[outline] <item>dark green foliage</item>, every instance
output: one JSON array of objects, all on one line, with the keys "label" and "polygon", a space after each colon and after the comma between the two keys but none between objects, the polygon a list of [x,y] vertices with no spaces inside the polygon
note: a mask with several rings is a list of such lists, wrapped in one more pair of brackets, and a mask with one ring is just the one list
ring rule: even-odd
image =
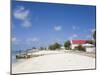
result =
[{"label": "dark green foliage", "polygon": [[47,48],[41,47],[40,46],[40,50],[45,50]]},{"label": "dark green foliage", "polygon": [[71,44],[69,40],[65,42],[64,45],[65,49],[70,49],[70,46]]},{"label": "dark green foliage", "polygon": [[93,36],[94,40],[96,40],[96,31],[94,31]]},{"label": "dark green foliage", "polygon": [[87,40],[87,43],[91,44],[95,44],[95,41],[93,40]]},{"label": "dark green foliage", "polygon": [[51,50],[53,50],[60,49],[61,45],[59,43],[55,43],[49,46],[50,51]]},{"label": "dark green foliage", "polygon": [[49,48],[50,50],[54,50],[54,49],[53,45],[50,45]]},{"label": "dark green foliage", "polygon": [[93,34],[94,42],[95,47],[96,45],[96,29]]},{"label": "dark green foliage", "polygon": [[84,49],[86,48],[81,45],[79,45],[76,47],[74,48],[80,51],[87,51]]},{"label": "dark green foliage", "polygon": [[32,49],[36,49],[36,47],[32,47]]}]

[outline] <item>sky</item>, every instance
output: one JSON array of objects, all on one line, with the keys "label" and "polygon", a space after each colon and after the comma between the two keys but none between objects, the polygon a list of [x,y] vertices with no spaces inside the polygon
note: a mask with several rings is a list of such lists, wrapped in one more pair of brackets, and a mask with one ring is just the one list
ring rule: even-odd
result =
[{"label": "sky", "polygon": [[89,40],[93,39],[92,35],[94,30],[95,30],[95,21],[96,7],[94,6],[75,5],[67,4],[61,4],[49,3],[31,2],[16,1],[12,1],[12,12],[11,16],[12,20],[12,48],[13,50],[17,50],[21,49],[23,50],[28,49],[34,47],[38,48],[41,47],[46,47],[53,43],[57,42],[63,45],[63,44],[65,41],[73,39],[73,40],[78,39],[85,40]]}]

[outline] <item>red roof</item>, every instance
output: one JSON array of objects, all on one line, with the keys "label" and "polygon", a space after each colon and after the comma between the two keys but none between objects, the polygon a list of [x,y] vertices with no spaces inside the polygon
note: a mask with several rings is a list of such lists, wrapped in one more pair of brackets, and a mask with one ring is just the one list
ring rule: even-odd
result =
[{"label": "red roof", "polygon": [[88,42],[85,40],[72,40],[72,44],[86,44]]}]

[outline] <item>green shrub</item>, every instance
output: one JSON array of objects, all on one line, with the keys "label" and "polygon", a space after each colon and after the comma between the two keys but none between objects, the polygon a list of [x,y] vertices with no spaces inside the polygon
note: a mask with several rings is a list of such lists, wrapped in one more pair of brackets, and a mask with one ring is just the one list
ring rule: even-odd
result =
[{"label": "green shrub", "polygon": [[51,50],[54,50],[62,48],[61,47],[61,45],[59,43],[55,43],[49,46],[50,51]]},{"label": "green shrub", "polygon": [[86,48],[81,45],[79,45],[76,47],[74,48],[80,51],[87,51],[84,49]]},{"label": "green shrub", "polygon": [[64,45],[64,46],[66,50],[70,49],[70,46],[71,44],[69,40],[65,42]]}]

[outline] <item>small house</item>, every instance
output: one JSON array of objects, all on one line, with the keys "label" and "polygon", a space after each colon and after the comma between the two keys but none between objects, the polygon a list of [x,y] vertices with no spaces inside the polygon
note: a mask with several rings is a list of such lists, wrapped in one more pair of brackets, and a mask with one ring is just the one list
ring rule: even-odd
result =
[{"label": "small house", "polygon": [[87,43],[87,41],[85,40],[70,40],[71,45],[71,49],[73,49],[79,45],[82,45]]},{"label": "small house", "polygon": [[78,46],[79,45],[83,45],[81,46],[85,47],[86,52],[95,52],[95,45],[87,43],[87,40],[70,40],[71,45],[71,49],[76,49],[74,48]]}]

